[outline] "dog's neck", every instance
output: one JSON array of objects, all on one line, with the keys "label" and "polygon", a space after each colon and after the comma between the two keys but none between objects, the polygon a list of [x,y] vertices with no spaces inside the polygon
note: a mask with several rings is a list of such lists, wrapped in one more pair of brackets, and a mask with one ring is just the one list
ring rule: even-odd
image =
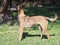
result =
[{"label": "dog's neck", "polygon": [[24,17],[25,16],[23,8],[21,8],[18,10],[18,14],[20,17]]}]

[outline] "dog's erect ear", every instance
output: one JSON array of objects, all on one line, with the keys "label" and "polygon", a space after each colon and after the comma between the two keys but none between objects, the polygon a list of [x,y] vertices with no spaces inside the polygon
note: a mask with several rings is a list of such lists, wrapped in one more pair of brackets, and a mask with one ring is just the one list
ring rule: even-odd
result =
[{"label": "dog's erect ear", "polygon": [[18,11],[20,9],[20,5],[18,5],[17,7]]},{"label": "dog's erect ear", "polygon": [[18,10],[23,10],[23,6],[22,8],[19,4],[17,7]]}]

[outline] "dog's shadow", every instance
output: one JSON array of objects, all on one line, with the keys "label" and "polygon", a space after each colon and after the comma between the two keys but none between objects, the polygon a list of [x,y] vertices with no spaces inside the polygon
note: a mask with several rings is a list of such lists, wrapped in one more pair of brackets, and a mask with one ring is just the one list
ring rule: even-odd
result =
[{"label": "dog's shadow", "polygon": [[[31,35],[27,33],[29,32],[25,32],[24,31],[22,40],[26,38],[27,37],[36,37],[36,36],[40,37],[41,35],[40,34],[36,35]],[[43,35],[43,37],[41,38],[47,39],[47,35]],[[55,36],[55,34],[51,34],[53,35],[49,35],[51,36]]]}]

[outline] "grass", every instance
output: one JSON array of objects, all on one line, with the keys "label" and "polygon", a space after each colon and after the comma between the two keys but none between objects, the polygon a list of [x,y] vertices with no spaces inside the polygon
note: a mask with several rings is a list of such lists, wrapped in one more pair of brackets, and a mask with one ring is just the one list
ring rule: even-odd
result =
[{"label": "grass", "polygon": [[[33,28],[29,29],[26,30],[25,28],[24,33],[24,37],[22,41],[19,41],[18,38],[18,25],[9,26],[5,24],[1,25],[0,28],[0,45],[60,45],[60,24],[54,23],[55,24],[50,23],[49,26],[50,29],[48,30],[50,34],[50,40],[49,41],[44,37],[41,41],[39,35],[40,35],[39,32],[39,30],[34,30]],[[53,25],[52,27],[50,26]],[[45,34],[45,33],[44,32],[44,34]]]},{"label": "grass", "polygon": [[[40,36],[40,33],[38,29],[39,28],[35,28],[38,26],[34,26],[33,28],[28,28],[24,30],[24,34],[23,37],[24,37],[22,41],[19,41],[18,38],[18,26],[19,25],[15,24],[11,26],[10,26],[6,24],[1,24],[0,27],[0,45],[60,45],[60,19],[59,21],[60,18],[57,18],[59,19],[55,22],[51,23],[49,21],[48,30],[50,34],[50,40],[47,40],[46,38],[46,34],[44,32],[43,35],[44,33],[43,38],[41,41],[39,34]],[[44,15],[46,13],[47,14],[44,10],[43,12],[45,12]],[[44,9],[46,10],[45,7]],[[59,15],[58,17],[60,17]],[[41,8],[41,10],[42,10],[42,9]],[[35,13],[35,12],[34,11],[34,13]],[[50,12],[49,13],[50,15]],[[16,23],[16,22],[15,21],[15,23]]]}]

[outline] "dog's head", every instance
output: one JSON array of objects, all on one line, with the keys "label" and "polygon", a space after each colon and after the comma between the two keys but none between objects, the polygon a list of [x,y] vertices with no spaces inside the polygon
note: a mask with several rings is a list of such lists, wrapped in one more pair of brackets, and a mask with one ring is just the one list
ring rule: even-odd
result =
[{"label": "dog's head", "polygon": [[20,7],[18,4],[18,15],[20,15],[20,17],[25,16],[23,7]]}]

